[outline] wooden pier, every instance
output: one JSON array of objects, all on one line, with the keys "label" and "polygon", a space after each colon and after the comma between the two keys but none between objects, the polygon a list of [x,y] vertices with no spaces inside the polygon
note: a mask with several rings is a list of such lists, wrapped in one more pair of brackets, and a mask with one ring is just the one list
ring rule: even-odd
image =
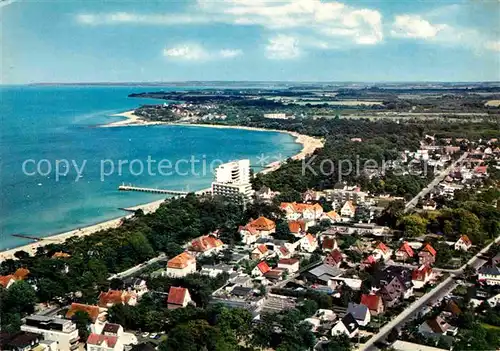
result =
[{"label": "wooden pier", "polygon": [[184,191],[171,190],[167,189],[151,188],[142,187],[138,187],[130,185],[124,185],[122,184],[117,188],[121,191],[129,191],[144,192],[162,194],[177,196],[184,196],[188,194],[188,192]]}]

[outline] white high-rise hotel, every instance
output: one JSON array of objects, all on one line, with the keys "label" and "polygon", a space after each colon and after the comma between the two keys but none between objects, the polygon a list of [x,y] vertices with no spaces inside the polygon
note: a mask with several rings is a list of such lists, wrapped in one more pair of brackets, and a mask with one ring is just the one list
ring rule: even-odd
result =
[{"label": "white high-rise hotel", "polygon": [[250,159],[244,159],[242,160],[236,161],[223,164],[217,167],[215,171],[215,180],[212,184],[212,191],[213,195],[223,196],[237,199],[241,197],[246,201],[250,200],[252,193],[250,178]]}]

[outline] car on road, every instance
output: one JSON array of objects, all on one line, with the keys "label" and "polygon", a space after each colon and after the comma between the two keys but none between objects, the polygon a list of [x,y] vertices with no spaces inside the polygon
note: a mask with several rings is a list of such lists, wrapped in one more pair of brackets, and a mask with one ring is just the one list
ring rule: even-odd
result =
[{"label": "car on road", "polygon": [[143,338],[147,338],[149,336],[149,332],[145,332],[141,335]]},{"label": "car on road", "polygon": [[156,333],[152,333],[149,337],[152,339],[156,339],[158,334]]}]

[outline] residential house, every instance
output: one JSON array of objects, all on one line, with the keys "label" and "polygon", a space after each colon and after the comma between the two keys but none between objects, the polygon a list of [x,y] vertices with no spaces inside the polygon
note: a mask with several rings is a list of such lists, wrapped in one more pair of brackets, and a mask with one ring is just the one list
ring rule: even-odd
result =
[{"label": "residential house", "polygon": [[147,286],[147,282],[143,279],[138,278],[133,280],[132,285],[128,287],[128,291],[133,291],[137,295],[137,299],[140,299],[143,295],[149,291]]},{"label": "residential house", "polygon": [[336,239],[331,237],[324,237],[324,239],[322,241],[322,251],[325,252],[329,252],[333,250],[338,249],[338,245]]},{"label": "residential house", "polygon": [[[312,317],[308,318],[307,318],[303,321],[311,324],[312,328],[310,329],[314,332],[316,332],[321,328],[326,328],[333,323],[337,317],[335,313],[331,310],[327,309],[318,309]],[[329,329],[332,327],[328,328]]]},{"label": "residential house", "polygon": [[337,212],[332,210],[333,211],[331,211],[324,213],[323,214],[320,219],[320,221],[328,221],[331,223],[341,222],[342,218],[341,217]]},{"label": "residential house", "polygon": [[357,276],[345,277],[341,276],[337,276],[333,278],[332,279],[332,283],[334,283],[338,286],[347,286],[353,290],[357,291],[361,290],[361,286],[363,281],[358,277]]},{"label": "residential house", "polygon": [[384,305],[383,300],[380,295],[370,294],[362,294],[361,299],[361,304],[367,306],[370,311],[371,314],[375,316],[384,312]]},{"label": "residential house", "polygon": [[28,269],[24,268],[18,268],[13,275],[15,280],[24,280],[28,276],[30,272]]},{"label": "residential house", "polygon": [[118,337],[114,336],[109,336],[101,334],[91,333],[87,340],[87,346],[86,351],[123,351],[124,348]]},{"label": "residential house", "polygon": [[72,256],[71,255],[67,253],[60,251],[56,252],[51,256],[51,258],[58,259],[68,258]]},{"label": "residential house", "polygon": [[289,258],[292,254],[290,250],[285,246],[280,246],[277,252],[278,256],[278,257],[283,258]]},{"label": "residential house", "polygon": [[327,264],[323,264],[309,270],[304,274],[308,281],[314,283],[318,283],[322,285],[330,286],[337,285],[333,281],[334,278],[339,276],[344,272],[336,267]]},{"label": "residential house", "polygon": [[368,307],[362,304],[358,304],[350,302],[348,304],[347,312],[345,313],[352,315],[360,327],[361,326],[365,326],[370,322],[371,318],[370,312]]},{"label": "residential house", "polygon": [[436,251],[429,243],[425,244],[421,250],[418,255],[420,264],[432,265],[435,262],[436,258]]},{"label": "residential house", "polygon": [[429,201],[425,201],[422,206],[423,210],[429,211],[433,211],[436,210],[437,206],[437,203],[433,200],[427,200]]},{"label": "residential house", "polygon": [[341,252],[337,249],[336,249],[332,251],[325,257],[324,261],[324,264],[334,267],[339,267],[343,260],[343,256]]},{"label": "residential house", "polygon": [[355,214],[356,209],[352,202],[353,201],[346,201],[342,207],[340,211],[341,216],[344,217],[353,218]]},{"label": "residential house", "polygon": [[498,266],[494,265],[483,265],[478,271],[478,281],[484,283],[488,285],[500,285],[500,270]]},{"label": "residential house", "polygon": [[0,285],[7,289],[11,286],[16,282],[16,280],[13,275],[8,275],[4,276],[0,276]]},{"label": "residential house", "polygon": [[260,232],[256,229],[247,224],[246,226],[241,226],[238,228],[238,232],[239,232],[242,238],[242,242],[247,245],[249,245],[256,242],[260,236]]},{"label": "residential house", "polygon": [[27,332],[19,332],[12,334],[3,331],[0,335],[0,350],[7,350],[24,351],[35,350],[39,348],[42,341],[42,336],[39,334]]},{"label": "residential house", "polygon": [[267,263],[268,262],[263,261],[259,263],[256,266],[252,271],[252,275],[255,276],[262,276],[271,270],[271,269]]},{"label": "residential house", "polygon": [[167,305],[168,309],[172,309],[183,308],[192,302],[192,300],[188,289],[181,287],[175,287],[171,286],[169,290],[167,301]]},{"label": "residential house", "polygon": [[286,272],[286,270],[282,268],[274,268],[276,269],[272,269],[265,273],[264,272],[264,277],[270,281],[277,281],[282,280],[283,277]]},{"label": "residential house", "polygon": [[361,262],[360,267],[361,269],[365,269],[369,267],[370,267],[377,262],[377,260],[373,255],[369,255],[368,257]]},{"label": "residential house", "polygon": [[288,270],[291,274],[293,274],[299,271],[299,259],[295,258],[283,258],[278,261],[278,263],[277,267],[279,268]]},{"label": "residential house", "polygon": [[458,328],[454,327],[449,324],[440,316],[437,316],[433,318],[425,321],[419,327],[419,333],[427,337],[439,337],[443,335],[451,335],[455,336],[458,332]]},{"label": "residential house", "polygon": [[218,263],[220,264],[212,265],[203,265],[200,274],[205,275],[206,275],[213,278],[220,274],[224,273],[225,272],[229,274],[233,273],[234,271],[234,266],[223,263]]},{"label": "residential house", "polygon": [[405,261],[411,260],[414,256],[414,252],[412,248],[407,241],[404,241],[400,248],[396,251],[395,256],[396,256],[396,260]]},{"label": "residential house", "polygon": [[137,305],[137,296],[134,291],[122,290],[109,290],[106,292],[101,292],[98,298],[99,300],[98,304],[100,307],[109,308],[116,304],[126,304],[132,306]]},{"label": "residential house", "polygon": [[280,205],[281,210],[285,212],[287,220],[295,220],[302,219],[307,222],[311,221],[313,222],[320,219],[323,213],[323,208],[318,204],[310,204],[291,202],[282,202]]},{"label": "residential house", "polygon": [[413,294],[412,274],[410,270],[404,267],[396,266],[388,266],[379,275],[379,279],[378,284],[380,288],[379,293],[382,297],[386,308],[390,308],[399,303],[402,299],[406,299],[412,296]]},{"label": "residential house", "polygon": [[306,233],[308,226],[306,222],[302,220],[295,220],[293,221],[289,221],[288,224],[289,229],[291,234],[295,235],[296,236],[301,237],[306,234]]},{"label": "residential house", "polygon": [[352,338],[356,336],[358,332],[359,328],[359,326],[355,319],[352,315],[348,313],[337,323],[335,325],[332,329],[331,332],[332,336],[340,335],[345,334],[348,338]]},{"label": "residential house", "polygon": [[254,248],[254,249],[251,253],[251,259],[254,260],[259,260],[266,256],[267,256],[270,254],[270,250],[268,250],[267,246],[262,244]]},{"label": "residential house", "polygon": [[302,251],[310,252],[314,252],[317,249],[318,245],[317,239],[312,235],[311,234],[307,234],[306,236],[301,239],[300,240],[300,247]]},{"label": "residential house", "polygon": [[461,235],[460,237],[454,245],[455,250],[459,250],[466,251],[470,248],[472,247],[472,243],[468,236],[466,235]]},{"label": "residential house", "polygon": [[270,189],[270,188],[266,186],[262,186],[261,188],[254,193],[255,198],[260,201],[269,203],[270,202],[271,202],[273,198],[279,194],[279,192],[275,192]]},{"label": "residential house", "polygon": [[196,252],[203,255],[210,255],[219,252],[223,249],[224,244],[221,240],[212,235],[205,235],[193,240],[190,245],[190,251]]},{"label": "residential house", "polygon": [[412,272],[412,281],[414,288],[419,289],[421,288],[432,279],[432,268],[428,265],[423,264],[419,267]]},{"label": "residential house", "polygon": [[391,257],[393,251],[382,242],[378,242],[378,243],[375,248],[372,252],[372,255],[375,259],[385,261],[383,262],[388,261]]},{"label": "residential house", "polygon": [[21,325],[21,331],[40,334],[46,339],[56,341],[58,346],[56,350],[60,350],[64,351],[69,350],[73,351],[79,348],[79,333],[76,325],[72,320],[39,315],[27,316],[23,325]]},{"label": "residential house", "polygon": [[491,307],[495,307],[499,305],[500,305],[500,293],[498,293],[494,295],[487,299],[487,301]]},{"label": "residential house", "polygon": [[189,274],[196,272],[196,260],[193,256],[186,252],[184,252],[171,259],[167,262],[167,266],[166,275],[170,277],[184,277]]},{"label": "residential house", "polygon": [[275,222],[262,216],[254,220],[252,220],[245,226],[240,226],[238,230],[242,237],[243,242],[248,245],[257,241],[260,237],[264,236],[268,236],[274,233],[276,228]]},{"label": "residential house", "polygon": [[102,333],[103,335],[110,336],[120,337],[122,336],[124,332],[123,328],[120,324],[110,323],[106,323],[103,328]]},{"label": "residential house", "polygon": [[65,316],[66,319],[71,319],[76,312],[80,311],[85,312],[89,315],[90,321],[90,330],[94,333],[99,334],[102,330],[106,321],[107,309],[105,308],[101,308],[95,305],[89,305],[77,303],[72,303]]}]

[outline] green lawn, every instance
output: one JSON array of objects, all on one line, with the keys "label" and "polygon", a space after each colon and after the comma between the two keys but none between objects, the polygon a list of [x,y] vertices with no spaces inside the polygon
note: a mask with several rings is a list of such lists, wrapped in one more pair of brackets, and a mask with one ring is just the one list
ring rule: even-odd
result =
[{"label": "green lawn", "polygon": [[481,323],[482,327],[484,327],[486,329],[491,329],[500,330],[500,327],[492,325],[485,323]]}]

